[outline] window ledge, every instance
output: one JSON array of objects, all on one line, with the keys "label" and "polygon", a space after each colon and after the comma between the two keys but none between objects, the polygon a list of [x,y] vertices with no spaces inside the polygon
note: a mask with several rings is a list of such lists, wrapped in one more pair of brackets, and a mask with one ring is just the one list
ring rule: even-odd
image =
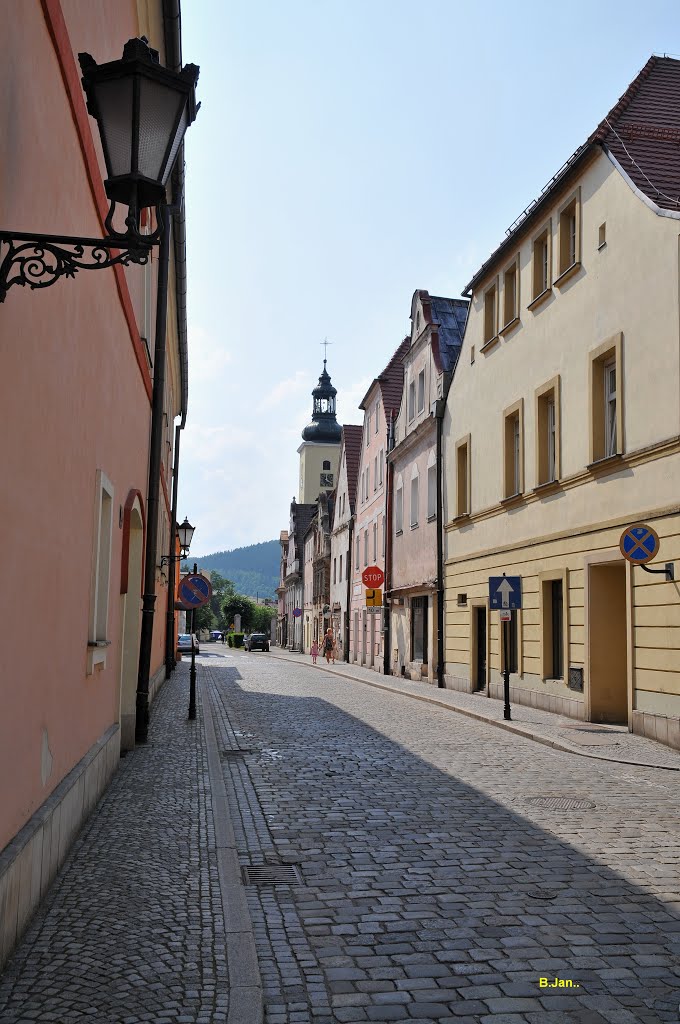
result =
[{"label": "window ledge", "polygon": [[403,530],[397,530],[395,534],[397,536],[402,536],[403,534]]},{"label": "window ledge", "polygon": [[503,508],[509,508],[523,504],[525,501],[524,493],[520,491],[514,494],[501,499],[500,503]]},{"label": "window ledge", "polygon": [[427,522],[431,522],[435,520],[436,520],[436,512],[435,514],[429,515],[427,518]]},{"label": "window ledge", "polygon": [[622,452],[599,459],[587,465],[587,469],[591,474],[596,475],[617,469],[622,464],[623,460]]},{"label": "window ledge", "polygon": [[417,523],[413,524],[410,524],[410,530],[414,530],[417,529],[419,524]]},{"label": "window ledge", "polygon": [[480,348],[480,352],[485,354],[494,348],[498,343],[500,339],[499,335],[497,333],[494,337],[485,342],[483,346]]},{"label": "window ledge", "polygon": [[602,251],[607,246],[607,242],[606,241],[599,245],[598,245],[597,249],[598,251]]},{"label": "window ledge", "polygon": [[451,520],[449,525],[453,527],[460,527],[466,524],[470,521],[470,512],[466,512],[458,515]]},{"label": "window ledge", "polygon": [[548,287],[531,301],[528,306],[528,310],[533,311],[540,307],[552,294],[552,287]]},{"label": "window ledge", "polygon": [[503,335],[511,333],[516,327],[520,325],[520,318],[516,316],[506,324],[500,329],[499,334]]},{"label": "window ledge", "polygon": [[581,263],[580,260],[575,262],[565,269],[554,282],[554,286],[560,287],[573,277],[581,268]]},{"label": "window ledge", "polygon": [[561,486],[559,479],[558,478],[541,483],[537,485],[533,488],[533,493],[541,497],[559,490]]}]

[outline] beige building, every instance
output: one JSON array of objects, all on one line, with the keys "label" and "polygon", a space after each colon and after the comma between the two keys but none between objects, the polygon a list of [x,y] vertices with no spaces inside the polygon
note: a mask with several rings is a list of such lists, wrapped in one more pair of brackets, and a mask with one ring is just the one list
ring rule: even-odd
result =
[{"label": "beige building", "polygon": [[680,448],[680,169],[677,128],[669,128],[667,112],[680,91],[680,61],[653,57],[610,113],[524,213],[467,288],[472,304],[463,349],[449,394],[444,422],[446,601],[446,685],[467,690],[489,688],[493,697],[502,693],[499,612],[489,610],[488,577],[503,574],[522,576],[522,608],[510,623],[511,700],[589,720],[627,723],[629,728],[680,748],[680,592],[677,584],[624,562],[618,545],[623,529],[639,520],[650,524],[661,539],[655,567],[680,558],[679,494]]}]

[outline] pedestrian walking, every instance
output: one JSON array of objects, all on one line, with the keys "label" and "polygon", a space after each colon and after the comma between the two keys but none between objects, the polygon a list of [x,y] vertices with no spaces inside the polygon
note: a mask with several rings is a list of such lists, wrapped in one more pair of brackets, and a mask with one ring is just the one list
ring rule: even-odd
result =
[{"label": "pedestrian walking", "polygon": [[323,648],[327,663],[330,664],[334,642],[332,628],[329,626],[324,637],[324,641]]},{"label": "pedestrian walking", "polygon": [[318,642],[314,639],[311,646],[311,655],[313,664],[316,664],[319,651],[319,647]]}]

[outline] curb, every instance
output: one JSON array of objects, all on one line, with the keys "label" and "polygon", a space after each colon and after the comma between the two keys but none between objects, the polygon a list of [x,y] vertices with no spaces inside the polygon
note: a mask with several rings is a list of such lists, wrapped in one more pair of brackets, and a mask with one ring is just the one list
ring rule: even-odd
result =
[{"label": "curb", "polygon": [[200,686],[199,691],[203,715],[215,832],[215,845],[224,923],[227,966],[229,977],[229,996],[227,1024],[263,1024],[263,991],[257,956],[253,926],[241,877],[234,833],[229,810],[227,792],[222,773],[212,709],[209,698]]},{"label": "curb", "polygon": [[[504,721],[499,721],[475,712],[452,705],[432,697],[400,690],[387,684],[361,678],[340,671],[336,671],[331,674],[398,695],[438,706],[444,709],[516,734],[533,741],[560,751],[591,759],[636,767],[679,772],[680,767],[625,760],[608,756],[588,752],[559,740],[550,739],[521,726]],[[325,671],[321,665],[314,665],[269,652],[268,656],[307,668]]]}]

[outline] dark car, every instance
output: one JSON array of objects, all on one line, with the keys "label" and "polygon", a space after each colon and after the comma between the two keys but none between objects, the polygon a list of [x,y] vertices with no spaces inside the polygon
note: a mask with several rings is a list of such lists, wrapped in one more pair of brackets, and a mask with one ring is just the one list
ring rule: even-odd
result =
[{"label": "dark car", "polygon": [[263,633],[253,633],[247,638],[245,646],[248,651],[259,650],[268,652],[270,648],[269,638]]}]

